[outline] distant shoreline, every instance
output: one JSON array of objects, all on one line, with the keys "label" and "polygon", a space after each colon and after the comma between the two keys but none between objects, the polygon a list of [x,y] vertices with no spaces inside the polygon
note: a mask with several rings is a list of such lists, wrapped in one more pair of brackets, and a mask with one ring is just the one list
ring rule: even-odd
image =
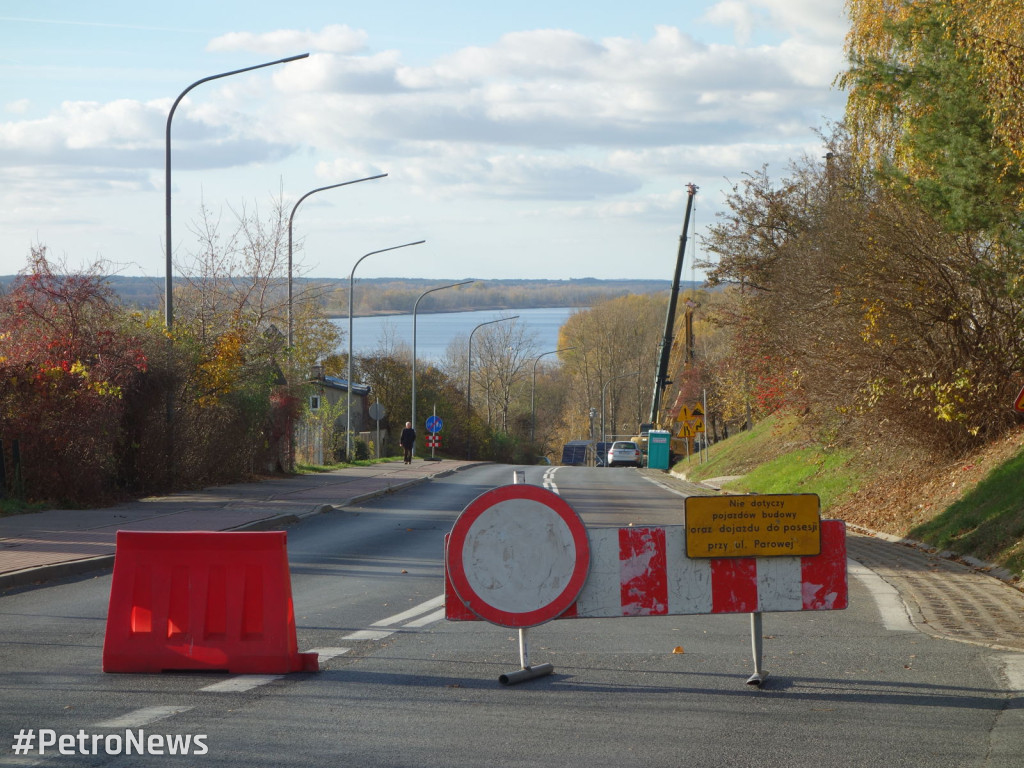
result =
[{"label": "distant shoreline", "polygon": [[[458,290],[431,293],[443,285],[443,281],[417,278],[363,278],[353,306],[353,317],[381,317],[411,315],[413,306],[428,292],[433,294],[417,314],[442,314],[446,313],[568,308],[586,309],[607,300],[637,294],[668,293],[672,283],[668,280],[583,278],[568,280],[527,279],[481,279]],[[145,311],[159,311],[163,304],[163,282],[150,277],[134,277],[107,275],[102,279],[124,305]],[[300,300],[316,299],[325,316],[332,319],[347,318],[348,287],[342,279],[299,278],[294,281],[300,292]],[[267,297],[272,305],[284,306],[287,284],[280,276],[267,279]],[[6,290],[18,275],[0,276],[0,291]],[[702,284],[695,281],[683,281],[680,286],[684,291],[698,289]],[[184,284],[188,279],[176,275],[175,284]]]},{"label": "distant shoreline", "polygon": [[[554,304],[519,306],[477,306],[455,309],[438,308],[425,310],[416,310],[419,316],[435,314],[451,314],[492,311],[497,312],[507,311],[511,312],[515,311],[539,309],[588,309],[589,305],[578,305]],[[353,319],[371,317],[412,316],[411,310],[391,309],[358,312],[352,315]],[[336,320],[349,318],[347,313],[342,314],[331,312],[325,316],[329,319]]]}]

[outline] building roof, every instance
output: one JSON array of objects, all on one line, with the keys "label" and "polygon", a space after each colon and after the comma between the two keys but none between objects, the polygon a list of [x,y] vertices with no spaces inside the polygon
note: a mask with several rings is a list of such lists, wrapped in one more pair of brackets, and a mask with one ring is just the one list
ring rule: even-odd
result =
[{"label": "building roof", "polygon": [[[350,389],[348,380],[339,377],[327,375],[323,377],[322,382],[324,386],[346,392]],[[371,389],[369,384],[353,383],[351,389],[354,394],[365,396],[369,394]]]}]

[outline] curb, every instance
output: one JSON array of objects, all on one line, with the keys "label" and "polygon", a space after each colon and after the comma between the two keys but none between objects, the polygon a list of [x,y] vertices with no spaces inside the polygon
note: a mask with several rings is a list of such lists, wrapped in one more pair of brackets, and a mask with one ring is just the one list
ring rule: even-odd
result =
[{"label": "curb", "polygon": [[0,575],[0,592],[6,592],[13,589],[41,585],[42,582],[108,571],[113,567],[114,555],[110,554],[59,563],[14,571]]},{"label": "curb", "polygon": [[[925,553],[964,565],[976,571],[993,577],[1024,593],[1024,575],[1015,573],[1001,566],[983,561],[974,557],[960,554],[947,550],[940,550],[936,547],[917,540],[885,533],[852,523],[846,522],[847,527],[865,535],[892,543],[916,549]],[[719,492],[721,488],[706,482],[690,481],[681,473],[670,470],[670,474],[682,480],[704,486]]]},{"label": "curb", "polygon": [[[438,478],[449,476],[459,471],[481,465],[488,462],[475,462],[446,470],[435,474],[403,481],[395,484],[346,499],[337,505],[319,504],[311,508],[308,512],[275,515],[223,530],[238,531],[263,531],[297,523],[306,518],[336,510],[408,488]],[[113,570],[114,554],[109,554],[41,566],[0,574],[0,592],[38,585],[44,582]]]},{"label": "curb", "polygon": [[978,572],[988,575],[1005,583],[1016,590],[1024,592],[1024,582],[1021,575],[1015,573],[998,565],[986,562],[971,556],[960,555],[948,550],[940,550],[936,547],[923,542],[878,531],[859,525],[847,522],[847,527],[863,535],[884,540],[891,543],[916,549],[927,554],[958,563]]},{"label": "curb", "polygon": [[[41,566],[0,574],[0,592],[31,586],[40,585],[44,582],[86,575],[91,573],[98,575],[112,570],[114,562],[114,554],[109,554]],[[277,515],[243,524],[226,530],[231,531],[256,531],[271,530],[278,527],[299,522],[299,515]]]}]

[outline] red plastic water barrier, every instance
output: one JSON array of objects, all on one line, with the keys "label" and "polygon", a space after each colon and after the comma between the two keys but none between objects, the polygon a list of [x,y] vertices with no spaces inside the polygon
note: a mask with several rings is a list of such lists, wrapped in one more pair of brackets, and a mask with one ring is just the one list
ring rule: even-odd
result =
[{"label": "red plastic water barrier", "polygon": [[171,670],[221,670],[238,674],[278,674],[319,669],[317,653],[298,653],[285,532],[117,532],[114,569],[103,652],[104,672],[149,673]]}]

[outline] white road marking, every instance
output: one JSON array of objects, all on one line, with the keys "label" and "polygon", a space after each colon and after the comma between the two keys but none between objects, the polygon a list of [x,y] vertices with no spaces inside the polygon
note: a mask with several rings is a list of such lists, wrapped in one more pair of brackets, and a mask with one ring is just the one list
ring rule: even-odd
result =
[{"label": "white road marking", "polygon": [[143,727],[152,723],[192,709],[190,706],[155,706],[138,709],[117,718],[96,723],[91,727],[100,728],[119,728],[131,729]]},{"label": "white road marking", "polygon": [[[286,677],[285,675],[266,675],[255,674],[236,676],[223,681],[200,688],[199,692],[224,693],[237,693],[244,692]],[[313,649],[311,652],[318,654],[318,661],[324,662],[348,652],[351,648],[343,647],[325,647]]]},{"label": "white road marking", "polygon": [[542,480],[542,486],[557,494],[558,490],[557,486],[554,481],[554,474],[560,467],[552,467],[545,471]]},{"label": "white road marking", "polygon": [[[444,595],[442,594],[400,613],[373,623],[370,627],[392,627],[388,629],[367,629],[354,632],[341,638],[345,641],[381,640],[393,634],[401,628],[420,628],[436,621],[444,617]],[[434,611],[428,615],[422,616],[429,611]],[[407,619],[414,619],[403,624]]]},{"label": "white road marking", "polygon": [[442,594],[434,598],[393,616],[373,623],[370,626],[376,627],[389,626],[417,617],[421,614],[444,605],[444,595]]},{"label": "white road marking", "polygon": [[869,569],[854,560],[847,560],[847,567],[848,573],[856,578],[869,590],[880,612],[883,624],[889,631],[912,632],[917,631],[911,621],[906,607],[898,591],[879,576]]},{"label": "white road marking", "polygon": [[313,648],[310,652],[318,654],[318,661],[325,662],[330,660],[338,656],[348,653],[351,649],[346,647],[324,647],[322,648]]},{"label": "white road marking", "polygon": [[444,618],[445,614],[445,609],[442,607],[441,609],[403,625],[403,628],[419,628],[430,624]]},{"label": "white road marking", "polygon": [[393,634],[395,630],[360,630],[340,638],[345,641],[355,641],[378,640],[383,639]]},{"label": "white road marking", "polygon": [[656,479],[645,474],[639,475],[644,479],[652,483],[669,492],[688,499],[691,494],[684,493],[665,484]]},{"label": "white road marking", "polygon": [[235,693],[244,692],[277,680],[283,679],[285,675],[273,675],[253,674],[251,675],[241,675],[198,689],[202,692],[227,693]]},{"label": "white road marking", "polygon": [[1008,686],[1011,691],[1020,694],[1024,694],[1024,654],[1008,654],[1000,657],[1003,667],[1004,674],[1008,682]]},{"label": "white road marking", "polygon": [[[359,630],[342,637],[348,641],[365,641],[380,640],[388,637],[402,628],[420,628],[444,618],[444,595],[442,594],[398,614],[373,623],[370,627],[385,627],[398,624],[403,626],[386,629],[371,629]],[[218,693],[235,693],[247,691],[257,687],[283,678],[283,675],[241,675],[201,688],[200,691]],[[324,647],[313,649],[309,652],[317,653],[319,661],[324,662],[349,652],[349,647]]]}]

